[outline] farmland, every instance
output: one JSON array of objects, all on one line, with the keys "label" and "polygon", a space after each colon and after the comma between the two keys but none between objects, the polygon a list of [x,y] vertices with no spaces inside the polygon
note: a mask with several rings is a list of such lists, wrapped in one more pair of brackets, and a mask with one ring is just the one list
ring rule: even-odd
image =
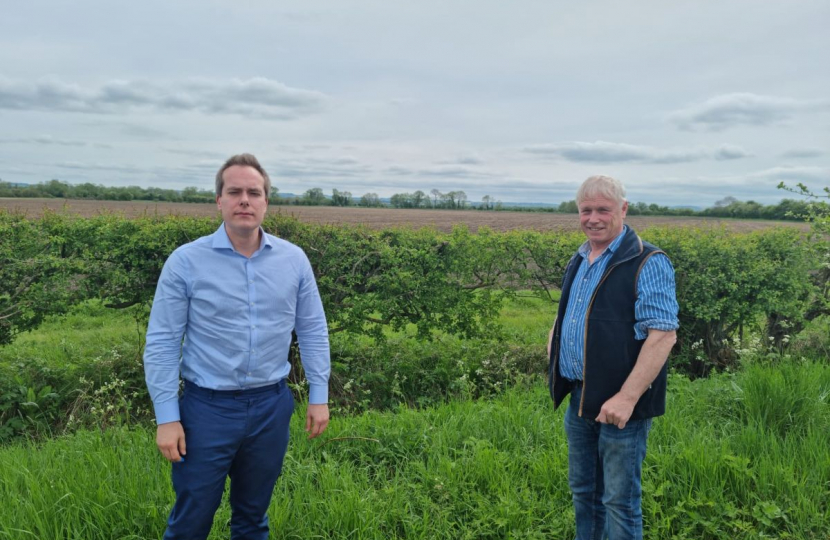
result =
[{"label": "farmland", "polygon": [[[431,227],[448,233],[455,225],[466,224],[474,233],[480,227],[488,227],[497,231],[525,229],[539,231],[573,231],[578,229],[577,215],[543,212],[481,211],[369,208],[317,206],[286,206],[270,205],[269,213],[295,217],[303,222],[323,224],[361,224],[377,229],[400,226],[413,227]],[[23,213],[34,218],[39,217],[47,210],[89,217],[108,212],[133,217],[152,215],[180,215],[213,217],[219,215],[214,204],[125,201],[72,200],[56,199],[24,199],[0,198],[0,209]],[[728,220],[689,217],[631,216],[625,221],[637,231],[653,226],[670,225],[689,227],[709,227],[723,225],[732,230],[741,232],[765,229],[775,225],[806,229],[803,223],[750,220]]]}]

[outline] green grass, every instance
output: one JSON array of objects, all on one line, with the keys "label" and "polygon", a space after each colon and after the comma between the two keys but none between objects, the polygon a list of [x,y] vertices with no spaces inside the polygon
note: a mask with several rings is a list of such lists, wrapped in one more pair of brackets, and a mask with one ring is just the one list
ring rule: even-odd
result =
[{"label": "green grass", "polygon": [[[308,441],[301,430],[302,410],[294,418],[289,453],[270,510],[273,538],[427,539],[566,538],[575,534],[567,482],[567,455],[561,411],[554,412],[542,382],[529,388],[516,388],[488,401],[458,401],[420,411],[409,409],[334,418],[328,431],[318,440]],[[793,366],[792,376],[815,381],[800,392],[809,406],[799,413],[798,425],[784,431],[766,424],[770,417],[747,401],[748,394],[768,395],[765,386],[778,379],[779,366],[759,366],[744,373],[691,382],[679,377],[671,377],[668,414],[654,422],[644,474],[644,511],[648,538],[729,539],[783,538],[826,539],[830,533],[830,419],[827,415],[830,367],[812,362]],[[84,432],[39,443],[23,443],[0,449],[0,499],[14,503],[0,505],[0,539],[56,538],[103,539],[160,537],[173,496],[168,481],[169,467],[155,451],[152,428],[140,427]],[[211,538],[227,538],[229,509],[223,501]]]},{"label": "green grass", "polygon": [[38,358],[46,362],[61,365],[76,362],[80,362],[106,354],[114,348],[134,354],[143,345],[146,328],[143,324],[137,323],[130,310],[108,309],[95,300],[76,306],[68,314],[51,318],[34,331],[21,333],[11,344],[0,347],[0,363],[9,363],[22,359]]},{"label": "green grass", "polygon": [[[440,405],[438,400],[399,399],[420,406],[354,415],[336,413],[329,429],[320,440],[308,441],[301,430],[302,411],[293,420],[290,451],[270,511],[274,538],[424,539],[567,538],[575,534],[567,478],[567,455],[560,411],[554,412],[540,376],[516,377],[520,384],[505,391],[499,384],[520,367],[535,365],[536,347],[543,351],[556,305],[528,297],[508,301],[500,317],[509,346],[495,356],[484,356],[494,346],[445,336],[430,344],[409,343],[405,334],[391,335],[384,349],[362,340],[333,342],[348,374],[361,365],[367,377],[401,375],[401,379],[373,381],[383,388],[398,385],[401,393],[425,395],[440,383],[455,388],[455,363],[471,363],[482,376],[472,383],[487,400],[456,399]],[[768,360],[747,360],[741,371],[691,382],[680,376],[671,376],[667,415],[654,422],[644,474],[644,510],[647,538],[726,539],[786,538],[826,540],[830,533],[830,368],[825,361]],[[96,416],[87,410],[87,419],[100,418],[100,428],[0,446],[0,539],[62,538],[71,539],[159,538],[172,500],[168,466],[155,451],[153,426],[146,422],[118,427],[120,417]],[[138,352],[143,334],[130,314],[89,303],[0,349],[0,368],[7,380],[37,372],[41,385],[73,380],[73,373],[99,374],[99,388],[117,373],[127,373],[134,384],[142,385]],[[130,397],[115,389],[91,397],[86,406],[114,404],[120,415],[128,408]],[[218,513],[212,538],[228,537],[229,508],[224,502]],[[78,390],[70,389],[65,398],[71,401]]]}]

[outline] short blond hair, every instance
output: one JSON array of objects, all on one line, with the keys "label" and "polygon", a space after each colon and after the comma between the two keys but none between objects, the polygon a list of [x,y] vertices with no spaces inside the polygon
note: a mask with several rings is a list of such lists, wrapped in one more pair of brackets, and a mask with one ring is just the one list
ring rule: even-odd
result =
[{"label": "short blond hair", "polygon": [[621,182],[611,177],[603,175],[596,175],[590,177],[584,181],[577,191],[576,200],[577,205],[581,204],[584,200],[598,196],[615,201],[622,207],[626,201],[626,192],[625,188]]}]

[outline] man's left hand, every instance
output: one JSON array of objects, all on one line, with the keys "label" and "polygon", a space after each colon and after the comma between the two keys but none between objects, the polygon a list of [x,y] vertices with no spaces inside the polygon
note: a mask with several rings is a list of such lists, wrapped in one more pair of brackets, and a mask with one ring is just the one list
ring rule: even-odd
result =
[{"label": "man's left hand", "polygon": [[313,439],[322,433],[327,428],[329,421],[329,410],[327,404],[309,404],[307,408],[307,414],[305,431],[309,433],[309,439]]},{"label": "man's left hand", "polygon": [[595,421],[602,423],[616,425],[619,429],[623,429],[632,415],[637,399],[632,400],[620,392],[613,396],[602,405],[600,412]]}]

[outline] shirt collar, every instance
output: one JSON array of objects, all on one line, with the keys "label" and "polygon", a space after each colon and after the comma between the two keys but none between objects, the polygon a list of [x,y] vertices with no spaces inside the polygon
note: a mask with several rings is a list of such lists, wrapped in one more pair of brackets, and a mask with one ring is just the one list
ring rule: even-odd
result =
[{"label": "shirt collar", "polygon": [[[606,252],[614,253],[618,248],[622,242],[623,238],[628,230],[628,226],[624,225],[621,232],[603,252],[601,256],[604,256]],[[588,240],[582,244],[578,250],[578,253],[582,256],[587,258],[588,254],[592,251]]]},{"label": "shirt collar", "polygon": [[[233,246],[228,236],[223,222],[212,236],[212,249],[228,249],[235,251]],[[274,244],[270,237],[265,232],[261,226],[259,227],[260,235],[260,245],[256,252],[252,256],[260,252],[264,247],[273,248]]]}]

